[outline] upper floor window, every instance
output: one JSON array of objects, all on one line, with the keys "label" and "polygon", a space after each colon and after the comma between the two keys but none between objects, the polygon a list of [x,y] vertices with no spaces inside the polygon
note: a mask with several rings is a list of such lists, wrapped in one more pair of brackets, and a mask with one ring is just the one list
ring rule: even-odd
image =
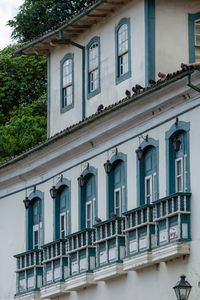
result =
[{"label": "upper floor window", "polygon": [[73,107],[74,90],[73,81],[73,54],[68,54],[62,59],[61,64],[61,112],[67,111],[68,110]]},{"label": "upper floor window", "polygon": [[196,20],[195,23],[195,62],[198,62],[199,64],[200,60],[200,20]]},{"label": "upper floor window", "polygon": [[171,128],[166,134],[167,158],[167,193],[170,194],[181,192],[190,192],[189,175],[189,124],[184,122],[178,122],[175,126],[175,123]]},{"label": "upper floor window", "polygon": [[116,81],[117,83],[122,81],[130,77],[131,72],[130,51],[130,19],[125,18],[120,21],[115,30],[116,48]]},{"label": "upper floor window", "polygon": [[158,199],[158,142],[150,138],[149,139],[143,142],[140,146],[142,150],[142,155],[140,161],[138,158],[138,173],[139,171],[138,178],[138,203],[139,205],[150,204],[154,201]]},{"label": "upper floor window", "polygon": [[191,14],[189,14],[189,39],[188,37],[189,43],[189,63],[191,63],[200,62],[200,11],[199,13]]},{"label": "upper floor window", "polygon": [[100,92],[100,41],[99,37],[94,37],[90,42],[87,47],[88,59],[88,98],[92,97],[93,96]]}]

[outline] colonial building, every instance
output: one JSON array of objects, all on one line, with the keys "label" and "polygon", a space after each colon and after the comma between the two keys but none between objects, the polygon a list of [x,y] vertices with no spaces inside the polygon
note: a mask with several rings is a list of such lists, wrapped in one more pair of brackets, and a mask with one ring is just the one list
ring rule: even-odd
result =
[{"label": "colonial building", "polygon": [[172,289],[181,274],[185,274],[192,286],[191,299],[199,299],[200,274],[199,187],[198,173],[200,165],[199,153],[200,143],[200,66],[200,2],[196,0],[96,0],[68,20],[17,49],[17,54],[42,55],[48,56],[48,140],[0,165],[0,235],[1,239],[0,256],[0,300],[35,300],[46,299],[65,300],[112,299],[160,300],[177,299]]}]

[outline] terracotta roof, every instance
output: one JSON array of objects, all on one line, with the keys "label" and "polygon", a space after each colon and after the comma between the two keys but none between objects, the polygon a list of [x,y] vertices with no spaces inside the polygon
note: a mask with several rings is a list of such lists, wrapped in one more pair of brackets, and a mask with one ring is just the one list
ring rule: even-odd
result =
[{"label": "terracotta roof", "polygon": [[182,70],[179,70],[171,74],[167,74],[165,78],[159,79],[156,83],[141,90],[129,97],[126,97],[104,108],[100,111],[93,114],[81,121],[72,125],[49,138],[35,146],[28,149],[20,154],[15,156],[4,162],[0,163],[0,169],[9,165],[26,157],[32,153],[41,149],[45,147],[66,135],[67,135],[92,122],[99,118],[103,117],[104,115],[120,108],[120,107],[130,103],[137,100],[174,82],[185,77],[190,74],[195,70],[200,71],[200,64],[195,64],[193,65],[188,65],[188,67]]},{"label": "terracotta roof", "polygon": [[67,36],[68,39],[74,39],[85,30],[86,30],[98,22],[111,14],[116,10],[125,5],[131,0],[126,0],[126,2],[117,0],[95,0],[90,2],[91,3],[75,14],[67,18],[63,21],[57,25],[51,28],[37,37],[21,45],[14,53],[24,53],[28,54],[33,53],[45,55],[48,55],[53,44],[58,43],[56,44],[61,44],[62,42],[59,38],[59,31],[63,31],[64,36]]}]

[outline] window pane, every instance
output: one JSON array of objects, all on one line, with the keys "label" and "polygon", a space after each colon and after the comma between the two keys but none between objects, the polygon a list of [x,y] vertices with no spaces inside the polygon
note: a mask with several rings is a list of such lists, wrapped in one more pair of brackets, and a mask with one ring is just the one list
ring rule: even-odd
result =
[{"label": "window pane", "polygon": [[128,51],[128,28],[127,24],[125,24],[121,26],[118,32],[118,55],[120,55]]},{"label": "window pane", "polygon": [[98,67],[98,43],[93,43],[89,49],[89,72]]}]

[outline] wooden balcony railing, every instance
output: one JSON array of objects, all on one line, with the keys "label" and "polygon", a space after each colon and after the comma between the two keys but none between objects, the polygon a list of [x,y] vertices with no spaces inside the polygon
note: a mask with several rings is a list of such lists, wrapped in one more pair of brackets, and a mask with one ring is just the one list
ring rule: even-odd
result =
[{"label": "wooden balcony railing", "polygon": [[14,256],[17,260],[16,281],[16,286],[17,294],[23,293],[36,290],[39,290],[43,283],[43,272],[42,263],[43,257],[42,250],[36,249],[34,250],[28,251]]}]

